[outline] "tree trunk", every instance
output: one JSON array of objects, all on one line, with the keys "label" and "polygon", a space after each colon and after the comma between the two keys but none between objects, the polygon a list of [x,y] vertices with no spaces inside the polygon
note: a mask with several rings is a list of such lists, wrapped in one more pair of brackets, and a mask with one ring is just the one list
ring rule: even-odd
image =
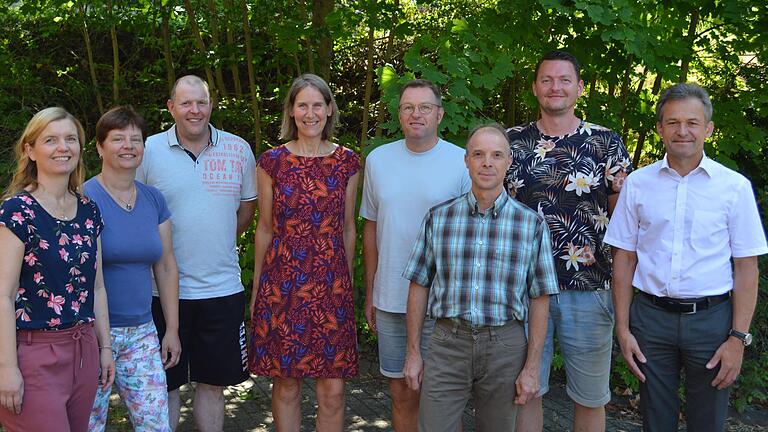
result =
[{"label": "tree trunk", "polygon": [[516,72],[512,77],[507,80],[507,89],[506,102],[507,104],[505,120],[505,127],[511,127],[517,125],[517,89],[518,73]]},{"label": "tree trunk", "polygon": [[100,115],[104,114],[105,111],[101,93],[99,89],[98,81],[93,57],[93,53],[87,23],[85,3],[81,0],[78,4],[81,15],[82,23],[82,32],[86,48],[87,58],[90,75]]},{"label": "tree trunk", "polygon": [[[649,129],[643,128],[639,133],[637,144],[633,155],[632,162],[633,166],[637,169],[641,156],[644,143]],[[658,72],[652,88],[652,94],[658,94],[661,85],[662,79],[662,75]]]},{"label": "tree trunk", "polygon": [[630,85],[631,73],[633,69],[634,59],[634,55],[630,54],[627,59],[627,64],[622,82],[621,88],[620,101],[621,103],[619,120],[622,125],[621,139],[626,143],[627,139],[628,127],[626,120],[626,114],[629,94],[630,92]]},{"label": "tree trunk", "polygon": [[172,90],[176,80],[172,54],[171,49],[169,22],[171,11],[170,4],[166,6],[161,6],[162,10],[162,29],[163,51],[166,67],[166,73],[169,95]]},{"label": "tree trunk", "polygon": [[[188,17],[193,35],[195,39],[197,47],[201,54],[207,57],[207,50],[198,26],[193,8],[190,0],[184,0],[184,4]],[[212,99],[214,103],[219,100],[215,82],[214,81],[213,73],[210,66],[206,61],[205,68],[206,78],[209,86]]]},{"label": "tree trunk", "polygon": [[319,40],[318,51],[318,55],[320,63],[320,74],[326,81],[330,81],[330,73],[333,54],[333,40],[327,25],[326,18],[333,10],[335,6],[335,0],[313,0],[312,25],[315,35]]},{"label": "tree trunk", "polygon": [[[392,29],[389,30],[388,38],[383,59],[381,64],[385,64],[391,61],[392,55],[392,51],[394,44],[394,29],[396,25],[393,25]],[[378,105],[377,122],[375,132],[375,137],[377,138],[381,137],[382,133],[381,125],[384,121],[385,114],[388,108],[380,101]],[[394,10],[399,12],[399,0],[394,0]],[[392,22],[395,24],[398,22],[396,12],[392,17]]]},{"label": "tree trunk", "polygon": [[366,67],[364,99],[361,131],[360,144],[361,150],[366,144],[368,133],[368,127],[371,95],[372,91],[373,69],[374,33],[374,26],[369,22],[369,28],[368,35]]},{"label": "tree trunk", "polygon": [[219,24],[215,1],[216,0],[208,0],[211,37],[211,44],[210,48],[217,56],[215,63],[214,72],[220,96],[223,98],[227,97],[227,93],[221,66],[222,62],[219,61],[220,43]]},{"label": "tree trunk", "polygon": [[[238,63],[232,54],[228,59],[234,85],[235,93],[237,100],[242,100],[243,95],[241,82],[240,81]],[[228,47],[234,47],[235,43],[234,31],[232,27],[232,21],[230,18],[231,14],[227,14],[226,25],[227,41]],[[232,10],[232,5],[231,0],[223,0],[224,9],[228,12]]]},{"label": "tree trunk", "polygon": [[695,40],[696,28],[698,24],[699,18],[699,10],[697,9],[692,12],[686,38],[687,44],[691,52],[685,55],[681,62],[681,71],[679,79],[679,82],[686,82],[689,69],[689,65],[692,54],[693,48],[693,44]]},{"label": "tree trunk", "polygon": [[[314,57],[312,47],[310,40],[310,35],[305,35],[305,54],[307,62],[307,66],[306,71],[310,73],[315,73],[314,61]],[[299,16],[303,19],[308,21],[309,18],[306,6],[306,0],[299,0],[298,4],[299,8]]]},{"label": "tree trunk", "polygon": [[107,4],[110,23],[110,31],[113,59],[113,71],[112,94],[112,102],[113,106],[119,104],[119,79],[120,73],[119,48],[114,18],[114,6],[112,0],[107,0]]},{"label": "tree trunk", "polygon": [[253,56],[250,24],[247,5],[247,0],[240,0],[241,11],[243,23],[243,28],[246,50],[246,56],[249,85],[249,89],[251,96],[251,103],[252,113],[254,120],[254,146],[257,154],[262,152],[261,124],[260,119],[259,100],[253,64]]}]

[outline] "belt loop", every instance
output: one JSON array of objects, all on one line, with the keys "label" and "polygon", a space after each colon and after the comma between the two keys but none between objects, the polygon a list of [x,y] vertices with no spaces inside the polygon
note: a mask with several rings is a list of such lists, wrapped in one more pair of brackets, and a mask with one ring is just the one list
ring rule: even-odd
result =
[{"label": "belt loop", "polygon": [[32,331],[26,331],[27,346],[32,344]]}]

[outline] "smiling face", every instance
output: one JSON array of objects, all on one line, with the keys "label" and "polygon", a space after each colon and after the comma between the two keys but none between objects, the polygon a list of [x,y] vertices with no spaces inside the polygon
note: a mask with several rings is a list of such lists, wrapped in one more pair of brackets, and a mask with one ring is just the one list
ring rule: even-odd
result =
[{"label": "smiling face", "polygon": [[135,170],[141,164],[144,149],[142,133],[140,129],[134,125],[130,125],[124,128],[110,130],[103,142],[97,143],[97,149],[103,161],[103,169],[122,170]]},{"label": "smiling face", "polygon": [[661,118],[657,125],[657,130],[666,148],[668,160],[671,166],[679,165],[696,167],[703,155],[704,141],[711,136],[714,126],[713,121],[707,121],[704,105],[699,99],[693,97],[671,100],[665,103],[662,109]]},{"label": "smiling face", "polygon": [[192,81],[181,81],[177,85],[172,99],[168,99],[167,106],[176,123],[177,132],[181,138],[187,141],[197,141],[205,138],[209,132],[208,126],[210,119],[212,108],[208,91],[203,84]]},{"label": "smiling face", "polygon": [[541,64],[532,88],[533,94],[537,97],[542,113],[552,115],[560,115],[572,113],[577,99],[581,95],[583,88],[583,81],[578,78],[573,64],[565,60],[545,60]]},{"label": "smiling face", "polygon": [[36,163],[38,176],[69,176],[77,168],[81,151],[77,127],[73,122],[67,119],[63,119],[50,122],[32,143],[25,143],[25,150],[29,159]]},{"label": "smiling face", "polygon": [[467,143],[465,161],[472,183],[472,188],[476,193],[480,191],[492,191],[501,190],[507,172],[512,162],[509,145],[506,139],[497,130],[490,128],[483,128],[474,133]]},{"label": "smiling face", "polygon": [[[437,129],[444,115],[444,111],[432,90],[427,87],[410,87],[405,90],[402,95],[399,102],[399,120],[404,136],[406,140],[424,141],[437,140]],[[421,105],[428,105],[433,108],[429,114],[422,114],[418,107]],[[404,112],[403,107],[409,106],[415,108],[409,113]]]},{"label": "smiling face", "polygon": [[297,130],[298,137],[303,139],[322,137],[323,131],[327,122],[332,115],[332,109],[326,102],[321,92],[312,86],[306,86],[297,93],[291,110],[290,115],[294,120]]}]

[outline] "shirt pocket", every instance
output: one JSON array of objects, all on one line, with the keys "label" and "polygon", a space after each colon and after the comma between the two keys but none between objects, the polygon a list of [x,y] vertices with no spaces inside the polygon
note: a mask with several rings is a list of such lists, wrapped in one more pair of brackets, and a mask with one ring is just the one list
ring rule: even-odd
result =
[{"label": "shirt pocket", "polygon": [[729,240],[727,220],[727,215],[723,212],[719,212],[707,210],[695,210],[691,230],[691,243],[695,250],[700,252],[709,251],[715,252],[727,248]]}]

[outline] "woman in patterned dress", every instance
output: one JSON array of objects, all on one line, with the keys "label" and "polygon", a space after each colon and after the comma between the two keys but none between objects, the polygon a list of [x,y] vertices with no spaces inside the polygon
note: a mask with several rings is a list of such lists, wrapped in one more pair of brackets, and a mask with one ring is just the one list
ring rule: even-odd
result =
[{"label": "woman in patterned dress", "polygon": [[31,119],[16,146],[17,169],[0,209],[0,422],[7,432],[64,430],[82,432],[87,431],[89,415],[98,385],[100,368],[102,388],[109,388],[114,378],[114,364],[110,345],[107,301],[101,270],[101,252],[99,235],[102,227],[100,212],[95,204],[78,193],[83,177],[82,151],[85,133],[79,122],[62,108],[48,108],[39,112]]},{"label": "woman in patterned dress", "polygon": [[254,287],[251,302],[251,338],[249,364],[251,373],[273,377],[272,410],[278,432],[299,432],[301,420],[300,402],[302,378],[315,377],[318,406],[316,425],[318,431],[342,431],[345,402],[344,379],[356,376],[358,371],[357,347],[351,282],[352,266],[355,244],[355,203],[360,165],[358,156],[352,151],[331,142],[338,117],[338,109],[328,85],[320,78],[311,74],[304,74],[295,80],[285,100],[281,136],[287,143],[263,153],[258,162],[259,205],[260,215],[255,237]]}]

